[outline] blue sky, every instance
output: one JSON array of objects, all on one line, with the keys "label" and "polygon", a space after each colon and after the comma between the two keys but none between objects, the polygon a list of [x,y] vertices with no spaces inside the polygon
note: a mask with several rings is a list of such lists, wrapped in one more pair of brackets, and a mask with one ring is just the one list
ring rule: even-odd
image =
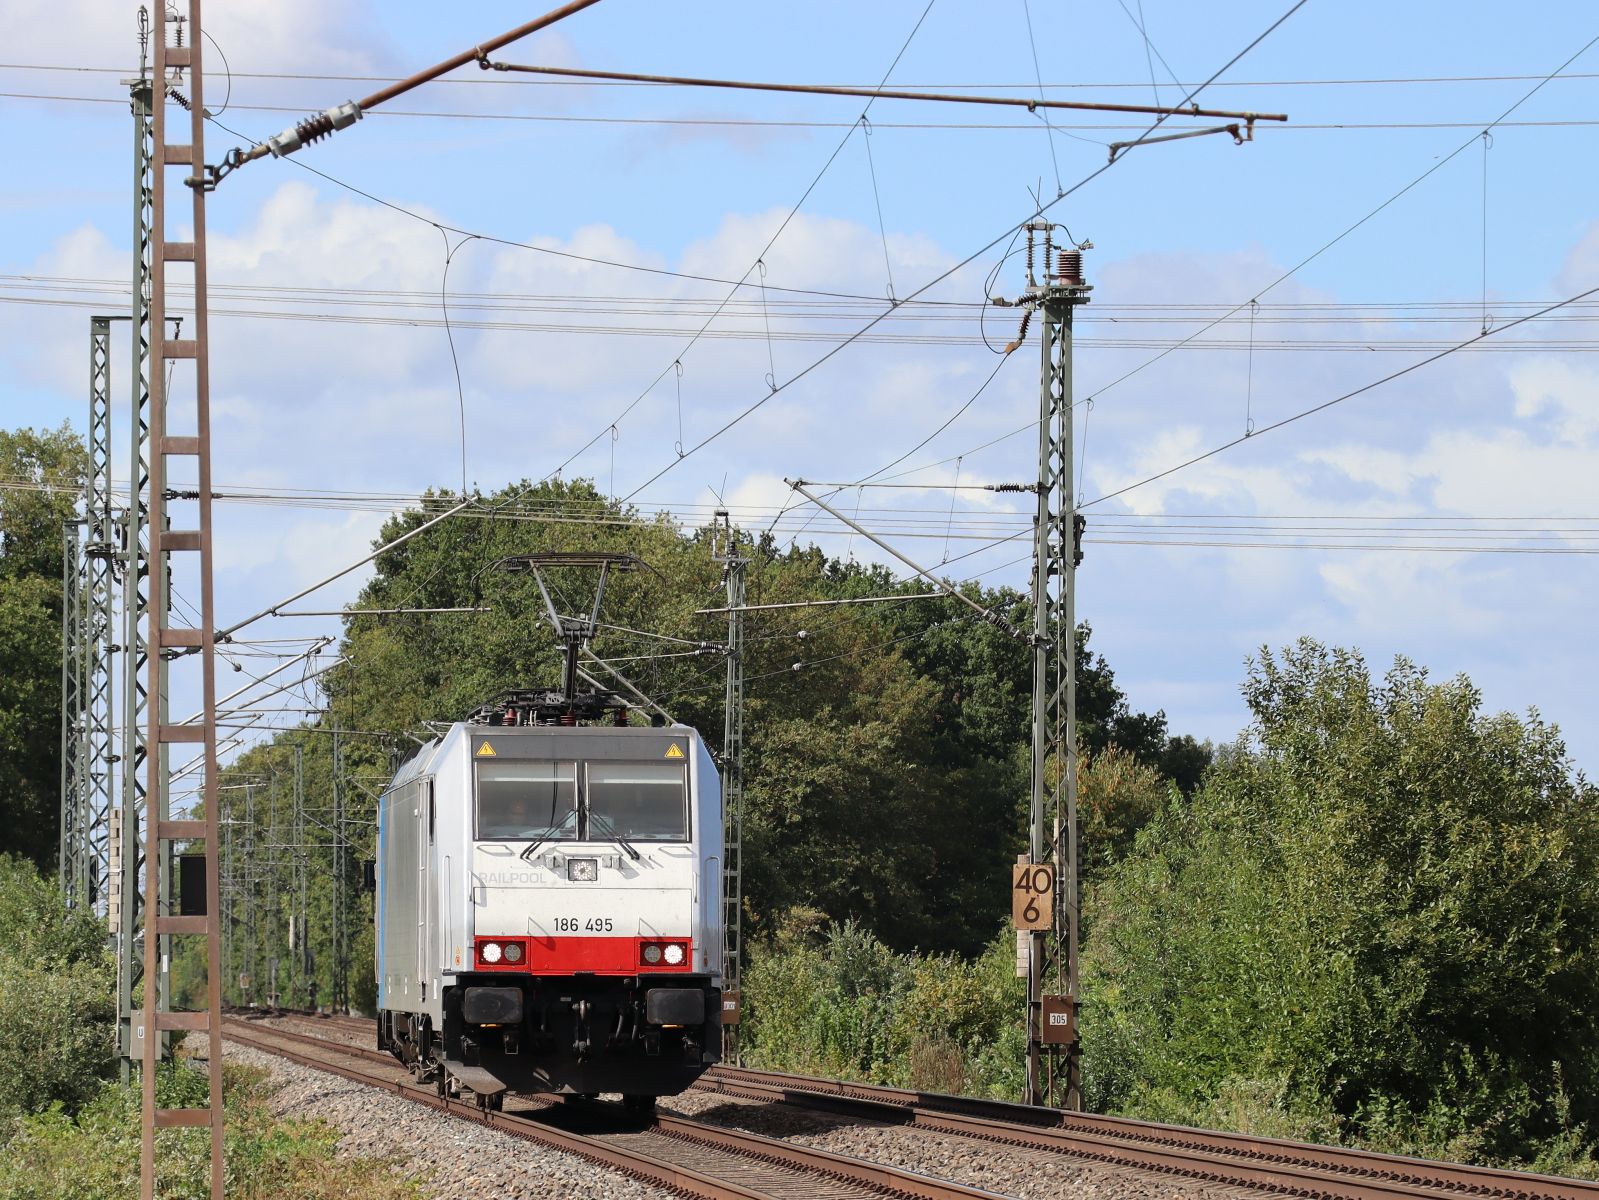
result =
[{"label": "blue sky", "polygon": [[[953,267],[1106,161],[1105,142],[1136,136],[1138,117],[1057,113],[1054,136],[1026,110],[874,102],[868,155],[861,100],[541,82],[472,69],[396,101],[365,120],[297,159],[418,216],[386,208],[286,161],[256,162],[223,183],[210,206],[218,485],[404,494],[461,481],[457,385],[437,303],[447,242],[430,222],[592,259],[732,280],[743,277],[813,179],[815,187],[764,256],[767,314],[753,288],[689,346],[724,287],[481,240],[459,249],[449,269],[471,480],[487,488],[547,473],[600,434],[570,468],[618,491],[642,505],[693,514],[719,491],[758,529],[788,500],[782,479],[858,480],[911,450],[967,402],[997,361],[977,337],[976,304],[996,249],[892,317],[681,462],[674,443],[695,444],[876,315],[890,283],[901,298]],[[1546,3],[1510,21],[1502,5],[1308,3],[1202,95],[1208,105],[1291,114],[1243,147],[1217,136],[1138,149],[1050,211],[1083,241],[1095,296],[1079,326],[1076,394],[1090,397],[1080,490],[1089,501],[1274,421],[1362,386],[1478,332],[1485,312],[1494,326],[1599,284],[1594,156],[1599,47],[1579,57],[1482,143],[1475,135],[1599,33],[1591,5]],[[1443,676],[1466,671],[1497,710],[1536,707],[1562,727],[1580,764],[1599,758],[1592,605],[1598,504],[1599,378],[1585,353],[1593,302],[1531,324],[1090,509],[1090,536],[1078,607],[1138,707],[1166,709],[1176,730],[1229,739],[1245,720],[1237,689],[1248,653],[1302,635],[1362,648],[1377,666],[1403,652]],[[128,270],[130,125],[118,76],[135,62],[133,6],[21,0],[0,80],[13,165],[0,195],[0,399],[7,424],[84,424],[84,322],[91,306],[114,310]],[[1287,10],[1288,1],[1199,6],[1162,0],[935,2],[891,74],[890,85],[1037,95],[1033,46],[1048,97],[1169,103],[1214,72]],[[877,84],[927,4],[688,5],[608,0],[497,58],[557,65],[787,81]],[[254,139],[377,85],[327,77],[403,75],[529,18],[527,6],[287,1],[270,7],[211,4],[210,29],[236,75],[222,123]],[[937,563],[1023,526],[1017,507],[940,483],[1025,480],[1035,453],[1027,434],[977,448],[1026,424],[1036,407],[1036,344],[1029,342],[950,426],[890,472],[927,488],[840,493],[909,553]],[[244,615],[360,555],[382,518],[375,510],[219,505],[219,615]],[[1014,541],[949,567],[1024,586]],[[1271,284],[1434,166],[1436,171],[1273,288]],[[868,552],[819,520],[804,531],[835,552]],[[1014,334],[1014,314],[990,312],[985,331],[998,346]],[[860,296],[820,311],[788,287]],[[1245,307],[1190,346],[1154,356],[1240,304]],[[343,323],[237,316],[237,312],[357,316]],[[218,110],[227,85],[213,55],[207,104]],[[993,289],[1013,296],[1023,280],[1012,258]],[[316,599],[331,608],[354,595],[355,576]],[[213,127],[210,159],[235,143]]]}]

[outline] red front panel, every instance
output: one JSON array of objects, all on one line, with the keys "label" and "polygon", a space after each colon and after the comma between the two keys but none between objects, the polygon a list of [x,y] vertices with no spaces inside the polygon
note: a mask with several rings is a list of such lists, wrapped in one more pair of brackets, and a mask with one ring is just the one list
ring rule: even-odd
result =
[{"label": "red front panel", "polygon": [[[575,936],[515,938],[527,949],[525,961],[514,966],[503,962],[491,966],[478,960],[477,969],[544,975],[570,975],[580,972],[608,975],[632,975],[642,973],[686,973],[692,969],[693,947],[690,938]],[[643,956],[644,947],[651,945],[664,947],[671,944],[682,945],[684,952],[681,963],[671,964],[663,957],[655,963],[647,962]],[[484,936],[477,939],[479,945],[486,941],[507,940]]]}]

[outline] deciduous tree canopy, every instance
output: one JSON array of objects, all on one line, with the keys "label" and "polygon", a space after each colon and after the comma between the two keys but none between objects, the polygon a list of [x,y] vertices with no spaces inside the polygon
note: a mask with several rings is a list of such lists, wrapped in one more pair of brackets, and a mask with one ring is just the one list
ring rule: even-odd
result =
[{"label": "deciduous tree canopy", "polygon": [[61,599],[63,524],[73,519],[86,465],[83,444],[65,427],[57,431],[0,431],[0,543],[0,850],[25,856],[40,865],[54,867],[58,834],[61,646]]},{"label": "deciduous tree canopy", "polygon": [[[893,946],[975,953],[989,942],[1007,907],[1008,864],[1024,844],[1030,666],[1027,648],[945,598],[900,603],[751,613],[747,619],[746,899],[756,928],[796,905],[863,922]],[[489,607],[490,613],[351,617],[343,646],[349,663],[327,676],[328,713],[321,725],[390,735],[390,741],[352,735],[342,744],[351,769],[380,780],[425,721],[456,720],[500,690],[558,682],[560,653],[537,589],[526,574],[506,574],[491,565],[508,555],[561,550],[616,550],[637,554],[652,570],[612,576],[594,648],[672,713],[721,746],[726,615],[694,613],[726,603],[706,535],[684,536],[667,520],[647,521],[577,481],[517,485],[482,500],[482,513],[455,517],[383,556],[355,608]],[[745,544],[751,604],[924,592],[882,570],[763,540]],[[1164,717],[1131,713],[1105,662],[1087,650],[1087,629],[1081,631],[1084,742],[1105,748],[1134,725],[1146,731],[1140,749],[1157,763],[1165,750]],[[306,744],[304,767],[313,822],[325,822],[331,807],[327,737]],[[556,572],[553,598],[564,613],[585,610],[592,598],[593,574]],[[263,749],[239,761],[235,778],[284,779],[285,758]],[[1006,589],[974,589],[971,595],[1025,624],[1025,599]],[[384,543],[426,520],[419,510],[396,518],[379,535]],[[352,804],[371,806],[371,794],[356,792]]]},{"label": "deciduous tree canopy", "polygon": [[1088,948],[1089,1061],[1098,1103],[1197,1119],[1230,1090],[1265,1087],[1287,1109],[1327,1116],[1339,1132],[1428,1149],[1510,1158],[1565,1126],[1599,1118],[1599,791],[1574,772],[1557,735],[1538,718],[1483,714],[1480,694],[1463,678],[1436,684],[1403,659],[1377,680],[1359,655],[1304,641],[1252,664],[1244,691],[1254,718],[1247,734],[1221,757],[1191,801],[1175,800],[1142,833],[1093,898],[1094,932]]}]

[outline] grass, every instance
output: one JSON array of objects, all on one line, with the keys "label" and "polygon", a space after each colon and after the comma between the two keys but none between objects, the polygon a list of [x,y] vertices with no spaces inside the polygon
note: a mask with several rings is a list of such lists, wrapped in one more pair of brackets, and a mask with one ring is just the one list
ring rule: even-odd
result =
[{"label": "grass", "polygon": [[[420,1200],[427,1195],[419,1181],[405,1177],[393,1161],[338,1155],[339,1130],[322,1120],[275,1116],[270,1101],[278,1086],[264,1069],[229,1063],[224,1071],[226,1193],[230,1200]],[[140,1139],[140,1102],[137,1088],[110,1082],[73,1117],[58,1108],[14,1119],[0,1131],[0,1200],[130,1200],[138,1194]],[[160,1200],[204,1200],[209,1195],[208,1132],[173,1128],[158,1132],[158,1179]],[[164,1071],[159,1086],[159,1104],[172,1107],[205,1103],[206,1079],[194,1069],[179,1063]]]}]

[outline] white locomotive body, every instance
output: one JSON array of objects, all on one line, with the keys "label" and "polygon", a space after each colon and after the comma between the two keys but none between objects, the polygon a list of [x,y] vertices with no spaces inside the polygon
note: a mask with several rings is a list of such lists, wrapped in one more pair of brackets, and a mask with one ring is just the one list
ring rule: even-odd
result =
[{"label": "white locomotive body", "polygon": [[624,1094],[638,1099],[680,1092],[720,1056],[723,842],[720,779],[698,733],[685,726],[646,727],[457,723],[405,763],[378,802],[376,955],[379,1044],[446,1089],[466,1085],[486,1104],[497,1104],[502,1091]]}]

